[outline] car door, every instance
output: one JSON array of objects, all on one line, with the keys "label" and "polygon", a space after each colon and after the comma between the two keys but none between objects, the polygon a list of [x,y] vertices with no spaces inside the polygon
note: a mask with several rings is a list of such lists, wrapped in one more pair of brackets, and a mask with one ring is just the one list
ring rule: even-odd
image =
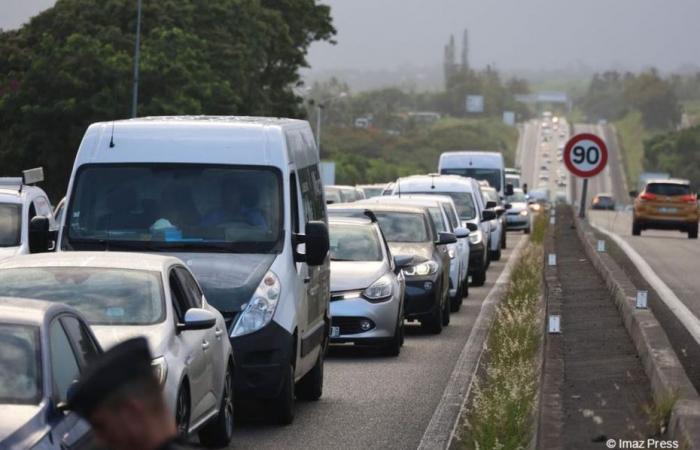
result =
[{"label": "car door", "polygon": [[[66,403],[70,386],[79,379],[81,371],[86,365],[80,361],[85,357],[80,349],[84,347],[84,354],[93,357],[97,355],[89,349],[94,349],[94,341],[73,340],[66,331],[64,323],[71,324],[70,320],[78,321],[75,317],[66,315],[57,317],[49,323],[49,354],[50,366],[48,370],[51,376],[53,404],[57,406]],[[50,420],[51,431],[54,442],[60,442],[62,449],[77,450],[91,448],[94,442],[94,438],[88,424],[74,412],[70,411],[63,413],[57,411]]]},{"label": "car door", "polygon": [[[174,338],[173,348],[166,350],[168,359],[177,359],[173,361],[168,360],[168,367],[178,368],[174,375],[179,377],[184,370],[189,381],[190,407],[191,405],[190,424],[194,423],[207,411],[206,398],[210,388],[210,380],[207,370],[207,357],[204,350],[211,345],[206,338],[206,330],[185,330],[177,333]],[[193,308],[195,303],[188,295],[184,284],[178,276],[174,267],[169,270],[169,288],[173,309],[178,323],[184,323],[185,314],[188,309]]]}]

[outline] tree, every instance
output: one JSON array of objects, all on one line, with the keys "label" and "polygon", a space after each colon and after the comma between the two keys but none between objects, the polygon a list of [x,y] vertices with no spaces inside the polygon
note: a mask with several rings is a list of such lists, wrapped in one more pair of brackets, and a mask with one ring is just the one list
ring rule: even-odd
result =
[{"label": "tree", "polygon": [[[304,110],[293,88],[300,83],[298,68],[307,66],[306,55],[309,45],[316,40],[331,40],[335,32],[331,22],[329,7],[311,0],[210,0],[203,2],[180,0],[150,0],[143,3],[141,78],[139,97],[139,115],[200,114],[231,114],[304,117]],[[136,13],[134,0],[61,0],[19,30],[0,33],[0,166],[9,176],[31,166],[42,165],[47,169],[47,188],[54,197],[64,192],[75,152],[86,127],[92,122],[128,118],[131,94],[133,45]]]},{"label": "tree", "polygon": [[628,104],[642,112],[642,119],[646,128],[664,130],[673,128],[680,122],[681,114],[680,106],[670,82],[663,80],[654,69],[629,78],[625,82],[624,96]]}]

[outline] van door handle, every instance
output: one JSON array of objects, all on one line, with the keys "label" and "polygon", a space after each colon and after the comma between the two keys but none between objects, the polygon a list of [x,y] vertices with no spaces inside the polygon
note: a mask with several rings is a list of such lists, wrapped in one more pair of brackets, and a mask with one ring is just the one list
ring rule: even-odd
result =
[{"label": "van door handle", "polygon": [[210,343],[206,340],[202,342],[202,347],[205,351],[210,348]]}]

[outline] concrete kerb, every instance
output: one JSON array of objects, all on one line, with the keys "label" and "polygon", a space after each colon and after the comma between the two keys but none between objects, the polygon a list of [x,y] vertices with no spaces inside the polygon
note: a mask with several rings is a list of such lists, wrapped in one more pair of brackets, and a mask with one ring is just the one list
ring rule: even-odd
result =
[{"label": "concrete kerb", "polygon": [[665,332],[651,310],[640,310],[635,308],[636,288],[624,272],[607,253],[599,253],[596,246],[597,240],[590,225],[576,217],[575,221],[577,233],[583,244],[588,257],[603,278],[622,317],[625,326],[633,342],[651,384],[652,394],[656,402],[663,402],[674,397],[678,399],[673,408],[668,430],[668,438],[676,440],[686,448],[700,449],[700,397],[687,376]]}]

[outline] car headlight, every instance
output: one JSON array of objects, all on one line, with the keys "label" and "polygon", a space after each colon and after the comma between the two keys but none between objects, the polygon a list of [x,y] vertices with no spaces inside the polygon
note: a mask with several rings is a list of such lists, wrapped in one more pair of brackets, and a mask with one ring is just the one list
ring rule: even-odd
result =
[{"label": "car headlight", "polygon": [[427,261],[404,269],[404,273],[408,276],[422,276],[431,275],[436,273],[438,269],[438,264],[433,261]]},{"label": "car headlight", "polygon": [[521,213],[518,213],[522,216],[524,216],[528,215],[528,210],[526,209],[523,210],[519,212]]},{"label": "car headlight", "polygon": [[167,376],[167,363],[164,357],[161,356],[152,360],[151,365],[153,369],[156,378],[160,386],[163,387],[165,383]]},{"label": "car headlight", "polygon": [[483,237],[482,231],[481,230],[477,230],[477,231],[470,233],[469,236],[470,243],[474,244],[478,244],[482,241]]},{"label": "car headlight", "polygon": [[279,279],[272,271],[268,271],[263,278],[245,309],[241,314],[231,334],[231,338],[251,333],[264,327],[271,321],[277,306],[281,290]]},{"label": "car headlight", "polygon": [[385,299],[393,294],[393,286],[391,280],[388,275],[384,275],[378,279],[370,286],[363,291],[362,295],[367,299],[371,301],[374,300],[380,300]]},{"label": "car headlight", "polygon": [[450,259],[454,259],[456,255],[456,253],[454,249],[450,248],[449,250],[448,248],[448,254],[450,258]]}]

